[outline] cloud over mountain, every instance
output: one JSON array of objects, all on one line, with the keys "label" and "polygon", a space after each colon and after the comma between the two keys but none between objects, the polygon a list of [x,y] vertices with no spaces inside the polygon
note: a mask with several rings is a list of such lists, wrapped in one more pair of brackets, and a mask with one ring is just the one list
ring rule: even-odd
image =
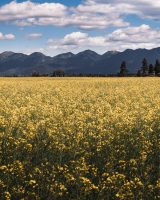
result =
[{"label": "cloud over mountain", "polygon": [[58,40],[50,39],[48,42],[49,48],[58,49],[70,50],[71,51],[74,49],[80,49],[80,51],[83,46],[83,50],[84,49],[88,47],[95,49],[97,48],[95,47],[101,47],[101,49],[108,50],[112,49],[113,50],[120,50],[120,51],[124,50],[128,48],[132,48],[134,49],[143,47],[144,48],[153,48],[157,46],[160,42],[160,29],[157,29],[153,30],[149,25],[143,24],[143,25],[135,27],[129,27],[118,29],[104,36],[90,36],[86,33],[82,32],[74,32],[70,34],[68,34],[63,38]]}]

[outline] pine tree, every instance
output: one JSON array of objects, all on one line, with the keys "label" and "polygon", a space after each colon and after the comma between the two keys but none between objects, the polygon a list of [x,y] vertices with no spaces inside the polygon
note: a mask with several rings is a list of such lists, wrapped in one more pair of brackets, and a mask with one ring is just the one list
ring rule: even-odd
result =
[{"label": "pine tree", "polygon": [[128,70],[127,69],[126,62],[124,60],[121,64],[120,71],[120,76],[127,76]]},{"label": "pine tree", "polygon": [[155,74],[154,67],[151,63],[149,66],[149,75],[154,75]]},{"label": "pine tree", "polygon": [[157,58],[155,66],[155,73],[156,75],[160,74],[160,62]]},{"label": "pine tree", "polygon": [[148,69],[149,71],[148,66],[148,62],[146,58],[144,58],[142,62],[142,73],[143,75],[147,75],[148,73]]}]

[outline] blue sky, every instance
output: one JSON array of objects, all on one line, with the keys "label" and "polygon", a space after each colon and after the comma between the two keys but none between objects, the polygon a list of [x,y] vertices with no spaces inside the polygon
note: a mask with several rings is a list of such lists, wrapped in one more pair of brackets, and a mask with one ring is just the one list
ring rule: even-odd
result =
[{"label": "blue sky", "polygon": [[[46,0],[48,1],[40,0],[32,0],[32,2],[39,3],[45,3],[43,2],[51,3],[55,2],[56,3],[60,3],[70,6],[74,6],[79,4],[83,1],[81,0],[53,0],[55,1],[51,0]],[[0,2],[0,6],[1,5],[7,4],[11,2],[11,0],[1,0]],[[25,1],[23,0],[17,0],[18,3],[23,2]]]},{"label": "blue sky", "polygon": [[101,54],[107,51],[116,50],[122,51],[128,48],[136,49],[137,48],[157,48],[160,42],[160,12],[160,1],[154,0],[91,0],[32,0],[28,1],[20,0],[15,1],[5,0],[0,0],[0,52],[7,51],[23,52],[29,54],[35,51],[39,51],[48,55],[53,56],[60,53],[71,51],[75,53],[88,49],[94,50]]}]

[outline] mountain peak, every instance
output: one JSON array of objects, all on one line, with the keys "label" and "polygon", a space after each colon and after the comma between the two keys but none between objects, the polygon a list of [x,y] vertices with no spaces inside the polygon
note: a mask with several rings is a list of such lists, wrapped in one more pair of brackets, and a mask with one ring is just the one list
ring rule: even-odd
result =
[{"label": "mountain peak", "polygon": [[[135,50],[132,49],[127,49],[123,52],[131,52]],[[138,50],[138,49],[137,48],[137,50]]]},{"label": "mountain peak", "polygon": [[66,52],[68,53],[63,53],[58,55],[52,58],[65,59],[70,58],[74,56],[74,55],[76,55],[71,52]]},{"label": "mountain peak", "polygon": [[36,52],[32,53],[28,56],[35,57],[44,57],[45,55],[43,53],[39,52]]},{"label": "mountain peak", "polygon": [[85,50],[77,54],[78,55],[80,55],[84,54],[93,56],[96,55],[100,55],[96,53],[96,52],[89,49],[88,49],[86,50]]},{"label": "mountain peak", "polygon": [[8,57],[16,53],[12,52],[13,51],[6,51],[0,54],[1,57]]},{"label": "mountain peak", "polygon": [[121,52],[117,51],[107,51],[107,52],[102,55],[115,55]]}]

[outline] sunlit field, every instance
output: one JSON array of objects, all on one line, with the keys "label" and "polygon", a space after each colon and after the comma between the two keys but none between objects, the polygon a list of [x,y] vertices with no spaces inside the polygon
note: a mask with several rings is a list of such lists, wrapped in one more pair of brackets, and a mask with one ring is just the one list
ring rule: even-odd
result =
[{"label": "sunlit field", "polygon": [[0,78],[0,200],[101,200],[151,200],[160,199],[158,178],[160,173],[159,168],[159,149],[158,142],[160,131],[160,78]]}]

